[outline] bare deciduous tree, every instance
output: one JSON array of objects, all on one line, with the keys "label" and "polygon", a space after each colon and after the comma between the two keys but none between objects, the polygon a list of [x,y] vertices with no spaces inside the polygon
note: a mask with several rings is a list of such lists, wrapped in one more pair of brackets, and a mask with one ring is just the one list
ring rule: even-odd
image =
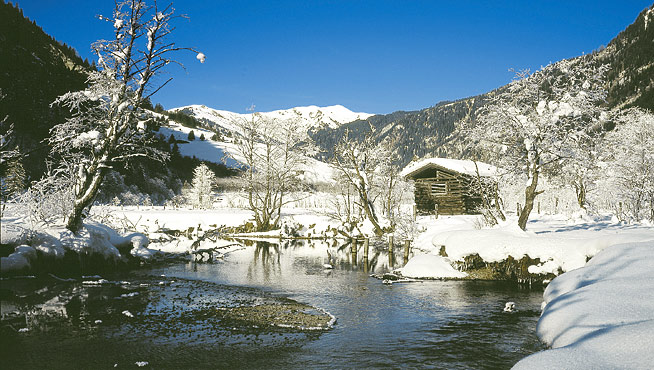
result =
[{"label": "bare deciduous tree", "polygon": [[[193,49],[179,47],[168,39],[174,29],[170,22],[177,17],[171,5],[159,9],[156,1],[150,6],[143,0],[116,1],[113,17],[99,17],[113,26],[114,37],[110,40],[101,40],[91,45],[98,58],[98,70],[89,73],[87,89],[62,95],[53,103],[69,108],[73,114],[66,122],[52,127],[50,140],[54,154],[63,158],[67,164],[74,168],[73,177],[75,199],[72,211],[68,217],[67,228],[76,233],[81,227],[84,214],[91,206],[105,175],[115,162],[122,161],[139,156],[147,156],[161,160],[165,159],[164,153],[145,145],[146,140],[143,108],[149,97],[169,82],[170,78],[162,84],[153,85],[153,77],[169,64],[177,62],[170,58],[174,52]],[[198,59],[204,61],[204,54],[198,54]]]},{"label": "bare deciduous tree", "polygon": [[308,159],[305,153],[310,144],[304,140],[306,135],[298,121],[279,121],[267,118],[258,113],[251,113],[248,118],[233,122],[238,128],[240,135],[235,139],[236,153],[232,158],[244,164],[245,168],[241,176],[242,184],[246,193],[249,209],[253,212],[257,231],[266,231],[278,228],[281,216],[281,209],[285,205],[295,201],[288,196],[290,192],[301,190],[304,186],[301,177],[303,170]]},{"label": "bare deciduous tree", "polygon": [[[350,138],[347,131],[335,148],[332,163],[340,175],[341,184],[352,188],[357,195],[355,204],[361,209],[373,226],[375,235],[380,236],[393,227],[383,228],[375,204],[378,197],[386,195],[387,207],[384,207],[388,213],[392,215],[393,188],[397,178],[397,171],[391,166],[391,154],[388,146],[382,145],[375,145],[370,136],[359,142]],[[389,171],[390,176],[384,176],[384,169]]]},{"label": "bare deciduous tree", "polygon": [[603,81],[605,67],[596,68],[570,65],[570,61],[563,61],[532,74],[527,71],[516,73],[517,79],[509,85],[506,92],[497,92],[491,96],[491,102],[482,109],[475,124],[467,132],[473,142],[481,146],[488,156],[493,157],[493,162],[504,170],[515,176],[526,178],[524,202],[518,216],[518,225],[524,230],[533,207],[535,198],[543,192],[538,188],[540,176],[545,172],[559,169],[562,159],[571,157],[573,153],[569,147],[575,144],[573,139],[585,133],[589,126],[598,119],[603,111],[600,105],[604,100],[606,94]]}]

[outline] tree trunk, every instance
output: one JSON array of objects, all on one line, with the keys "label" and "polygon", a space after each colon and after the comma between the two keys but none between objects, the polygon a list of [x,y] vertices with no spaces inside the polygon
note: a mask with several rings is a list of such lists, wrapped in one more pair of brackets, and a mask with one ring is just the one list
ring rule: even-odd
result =
[{"label": "tree trunk", "polygon": [[76,194],[76,198],[71,212],[68,218],[66,228],[76,234],[79,232],[83,225],[84,211],[92,205],[104,177],[105,171],[99,167],[88,185],[82,188],[78,194]]},{"label": "tree trunk", "polygon": [[363,189],[359,189],[360,202],[362,203],[365,212],[368,218],[372,224],[374,228],[375,235],[379,237],[384,234],[384,230],[380,226],[375,215],[369,200],[368,201],[367,192]]},{"label": "tree trunk", "polygon": [[586,189],[581,179],[579,179],[579,181],[574,184],[576,192],[578,204],[582,209],[586,210]]},{"label": "tree trunk", "polygon": [[499,218],[503,221],[506,221],[506,217],[503,212],[502,210],[501,203],[501,199],[499,195],[499,185],[495,182],[494,188],[494,192],[495,208]]},{"label": "tree trunk", "polygon": [[532,165],[532,167],[530,171],[532,176],[530,184],[526,187],[525,192],[525,203],[520,213],[518,221],[518,225],[522,230],[526,230],[526,225],[530,214],[533,209],[535,197],[543,192],[536,191],[538,184],[539,171],[537,167],[536,160]]}]

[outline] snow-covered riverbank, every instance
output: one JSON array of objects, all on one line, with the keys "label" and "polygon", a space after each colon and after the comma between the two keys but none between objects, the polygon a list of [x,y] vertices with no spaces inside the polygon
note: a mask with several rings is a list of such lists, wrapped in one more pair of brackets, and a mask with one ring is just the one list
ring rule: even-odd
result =
[{"label": "snow-covered riverbank", "polygon": [[645,242],[621,244],[605,249],[588,262],[585,267],[566,273],[553,280],[544,293],[545,305],[537,330],[538,337],[552,349],[534,354],[519,362],[513,369],[596,369],[600,368],[623,369],[651,369],[654,362],[654,269],[654,240]]},{"label": "snow-covered riverbank", "polygon": [[[571,219],[561,215],[553,216],[536,216],[530,221],[526,232],[517,228],[515,219],[511,218],[504,223],[493,228],[479,228],[477,216],[458,216],[442,217],[438,219],[428,218],[418,219],[418,225],[424,231],[416,238],[415,247],[427,254],[447,254],[446,260],[452,263],[462,261],[468,256],[477,254],[486,263],[500,262],[510,257],[517,261],[527,255],[532,259],[539,259],[541,263],[535,263],[527,267],[530,274],[556,274],[583,267],[589,259],[607,247],[623,243],[649,241],[654,240],[654,227],[646,224],[628,224],[620,223],[608,216],[591,218],[586,216]],[[441,270],[435,265],[434,270]]]}]

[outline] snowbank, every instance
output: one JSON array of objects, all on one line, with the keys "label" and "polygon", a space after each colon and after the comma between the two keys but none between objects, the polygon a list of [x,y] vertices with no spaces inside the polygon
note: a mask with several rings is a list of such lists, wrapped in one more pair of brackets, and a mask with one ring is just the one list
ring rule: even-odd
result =
[{"label": "snowbank", "polygon": [[428,254],[419,254],[410,259],[404,267],[397,270],[405,277],[416,278],[430,278],[434,279],[441,278],[462,278],[467,276],[467,274],[457,270],[452,267],[448,259],[439,256]]},{"label": "snowbank", "polygon": [[53,257],[52,262],[63,258],[67,251],[72,251],[81,256],[86,255],[100,256],[108,262],[115,262],[122,259],[121,251],[142,259],[152,258],[158,252],[147,248],[150,240],[142,233],[133,233],[123,236],[119,235],[116,231],[105,225],[88,221],[76,235],[60,225],[48,227],[41,230],[28,232],[26,226],[21,219],[15,218],[2,219],[3,244],[18,245],[13,252],[8,256],[0,258],[0,265],[2,274],[10,274],[30,272],[39,258],[44,257]]},{"label": "snowbank", "polygon": [[15,251],[8,256],[0,258],[0,271],[5,272],[21,272],[29,270],[31,267],[31,262],[35,259],[37,254],[35,249],[26,245],[22,245],[15,248]]},{"label": "snowbank", "polygon": [[588,262],[586,267],[563,274],[552,281],[544,292],[545,306],[537,328],[537,335],[552,349],[537,353],[519,362],[513,369],[587,369],[610,368],[651,369],[654,362],[654,278],[654,240],[644,242],[622,244],[605,249]]},{"label": "snowbank", "polygon": [[624,243],[654,240],[654,228],[642,225],[627,225],[600,220],[563,221],[555,218],[544,217],[540,219],[536,217],[529,224],[529,231],[523,231],[517,227],[515,220],[511,219],[502,225],[491,229],[475,229],[474,216],[457,216],[435,220],[423,221],[422,227],[427,230],[415,240],[417,248],[435,254],[444,246],[448,257],[455,261],[463,261],[465,256],[477,254],[486,262],[497,262],[505,260],[510,256],[517,260],[526,255],[533,259],[540,259],[541,264],[529,266],[529,273],[536,274],[558,273],[560,268],[563,272],[583,267],[588,259],[609,246]]}]

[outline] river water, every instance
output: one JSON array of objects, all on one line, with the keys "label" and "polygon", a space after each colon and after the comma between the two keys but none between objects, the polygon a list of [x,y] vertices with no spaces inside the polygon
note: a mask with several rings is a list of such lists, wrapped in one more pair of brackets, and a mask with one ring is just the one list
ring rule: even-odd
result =
[{"label": "river water", "polygon": [[[2,281],[3,306],[2,361],[10,368],[136,368],[140,365],[149,368],[421,368],[448,369],[507,369],[523,357],[542,348],[535,335],[543,290],[531,290],[500,282],[432,281],[385,284],[369,275],[403,265],[403,258],[390,258],[385,250],[372,248],[368,259],[364,260],[361,246],[352,252],[351,246],[320,243],[273,244],[256,243],[228,253],[214,263],[181,263],[114,276],[87,277],[85,282],[44,281],[39,279]],[[214,318],[216,307],[248,306],[289,300],[310,305],[329,312],[338,319],[332,329],[324,331],[306,331],[290,329],[246,327]],[[506,301],[514,301],[518,309],[516,313],[503,313]],[[403,250],[396,250],[394,256],[402,257]],[[325,269],[326,262],[334,268]]]}]

